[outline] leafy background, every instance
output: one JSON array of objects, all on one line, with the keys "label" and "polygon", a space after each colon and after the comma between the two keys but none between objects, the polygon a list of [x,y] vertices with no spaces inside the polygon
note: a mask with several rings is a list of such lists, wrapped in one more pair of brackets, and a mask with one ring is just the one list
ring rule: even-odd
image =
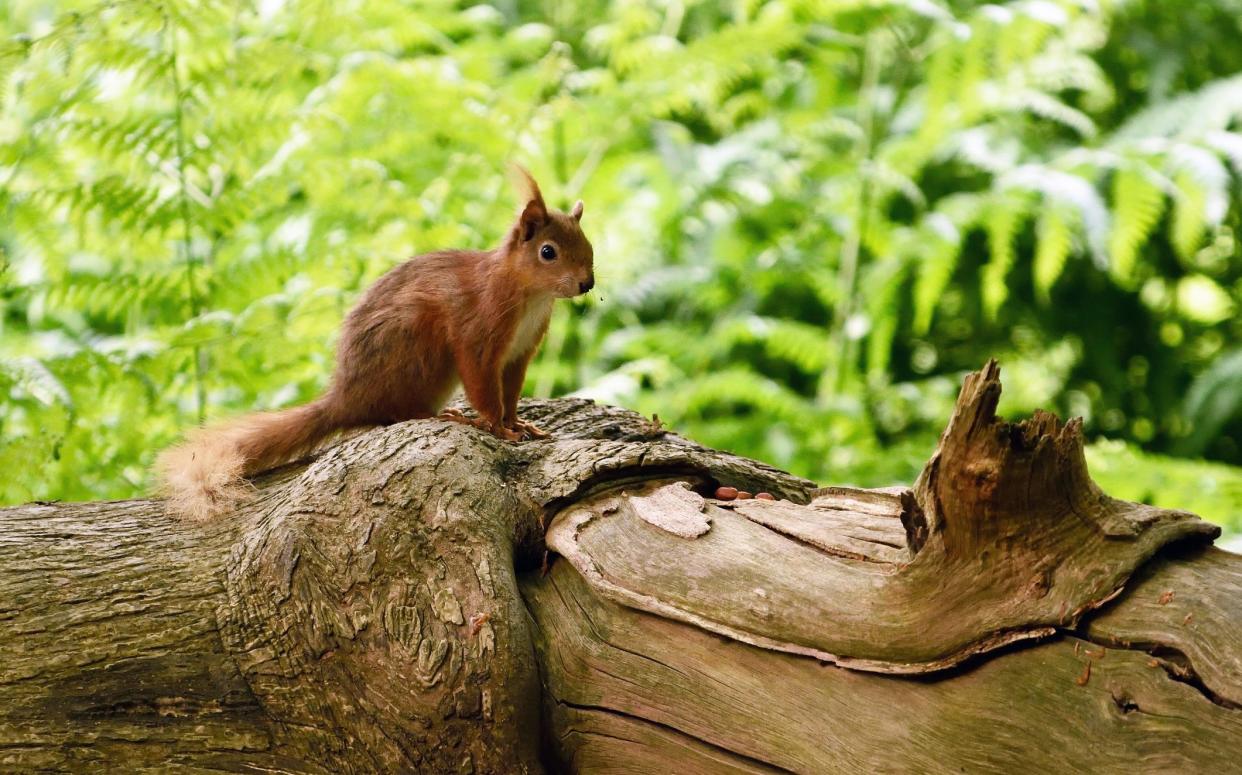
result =
[{"label": "leafy background", "polygon": [[1242,0],[1027,0],[990,4],[952,0],[502,0],[491,5],[439,0],[9,0],[0,5],[0,476],[0,502],[133,496],[146,491],[152,456],[198,421],[309,400],[329,379],[336,327],[361,289],[407,256],[436,247],[494,245],[516,211],[502,171],[509,159],[529,165],[556,206],[587,200],[586,227],[596,246],[599,290],[583,303],[561,305],[525,386],[532,395],[582,394],[656,414],[677,431],[829,483],[908,484],[932,449],[964,372],[998,356],[1006,385],[1001,412],[1022,417],[1038,406],[1085,418],[1092,472],[1111,494],[1193,510],[1242,531],[1242,263],[1238,241],[1242,218]]}]

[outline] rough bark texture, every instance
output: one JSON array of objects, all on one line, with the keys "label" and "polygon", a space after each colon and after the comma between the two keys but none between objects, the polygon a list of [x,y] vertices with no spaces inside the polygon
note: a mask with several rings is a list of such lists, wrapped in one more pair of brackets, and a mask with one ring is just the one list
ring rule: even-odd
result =
[{"label": "rough bark texture", "polygon": [[[363,434],[259,481],[256,498],[239,512],[208,526],[181,523],[152,501],[25,506],[0,513],[0,771],[508,772],[751,772],[1236,770],[1242,729],[1242,558],[1202,546],[1216,530],[1188,514],[1117,502],[1099,492],[1085,473],[1078,427],[1045,415],[1015,426],[994,418],[999,375],[991,366],[969,379],[939,448],[913,489],[822,488],[761,464],[694,445],[629,412],[572,400],[526,403],[522,415],[553,431],[550,441],[508,444],[461,425],[419,420]],[[782,500],[721,502],[709,497],[720,483],[772,493]],[[543,573],[545,527],[555,557]]]}]

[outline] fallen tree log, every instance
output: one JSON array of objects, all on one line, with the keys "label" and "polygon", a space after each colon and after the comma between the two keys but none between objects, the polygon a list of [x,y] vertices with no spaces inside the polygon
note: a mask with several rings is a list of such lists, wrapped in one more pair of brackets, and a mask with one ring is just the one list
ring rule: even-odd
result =
[{"label": "fallen tree log", "polygon": [[[1242,723],[1242,558],[1209,547],[1218,530],[1189,514],[1116,501],[1095,489],[1082,461],[1080,428],[1043,414],[1016,426],[994,417],[1000,374],[993,364],[968,379],[940,446],[912,490],[823,489],[765,465],[695,445],[632,413],[575,400],[525,403],[523,413],[554,433],[551,440],[510,445],[462,425],[421,420],[365,433],[260,480],[254,501],[207,526],[179,522],[156,501],[30,505],[0,511],[0,771],[527,772],[802,772],[1084,770],[1234,771]],[[779,501],[721,501],[711,496],[722,483],[772,493]]]}]

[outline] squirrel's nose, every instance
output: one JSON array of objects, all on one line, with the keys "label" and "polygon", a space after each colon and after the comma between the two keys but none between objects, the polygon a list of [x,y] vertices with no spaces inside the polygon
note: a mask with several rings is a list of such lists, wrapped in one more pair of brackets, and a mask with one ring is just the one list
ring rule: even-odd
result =
[{"label": "squirrel's nose", "polygon": [[579,293],[586,293],[591,290],[594,286],[595,282],[593,275],[585,282],[579,282]]}]

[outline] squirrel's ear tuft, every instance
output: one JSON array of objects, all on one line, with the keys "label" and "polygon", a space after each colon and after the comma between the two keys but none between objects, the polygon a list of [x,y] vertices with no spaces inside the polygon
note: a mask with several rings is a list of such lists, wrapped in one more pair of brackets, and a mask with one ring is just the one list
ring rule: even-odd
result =
[{"label": "squirrel's ear tuft", "polygon": [[584,204],[582,200],[578,200],[573,207],[571,213],[572,217],[577,221],[580,221],[584,210]]},{"label": "squirrel's ear tuft", "polygon": [[537,183],[526,169],[515,163],[511,165],[511,175],[523,199],[524,205],[520,215],[518,224],[522,239],[526,241],[532,239],[537,228],[546,223],[548,217],[545,203]]}]

